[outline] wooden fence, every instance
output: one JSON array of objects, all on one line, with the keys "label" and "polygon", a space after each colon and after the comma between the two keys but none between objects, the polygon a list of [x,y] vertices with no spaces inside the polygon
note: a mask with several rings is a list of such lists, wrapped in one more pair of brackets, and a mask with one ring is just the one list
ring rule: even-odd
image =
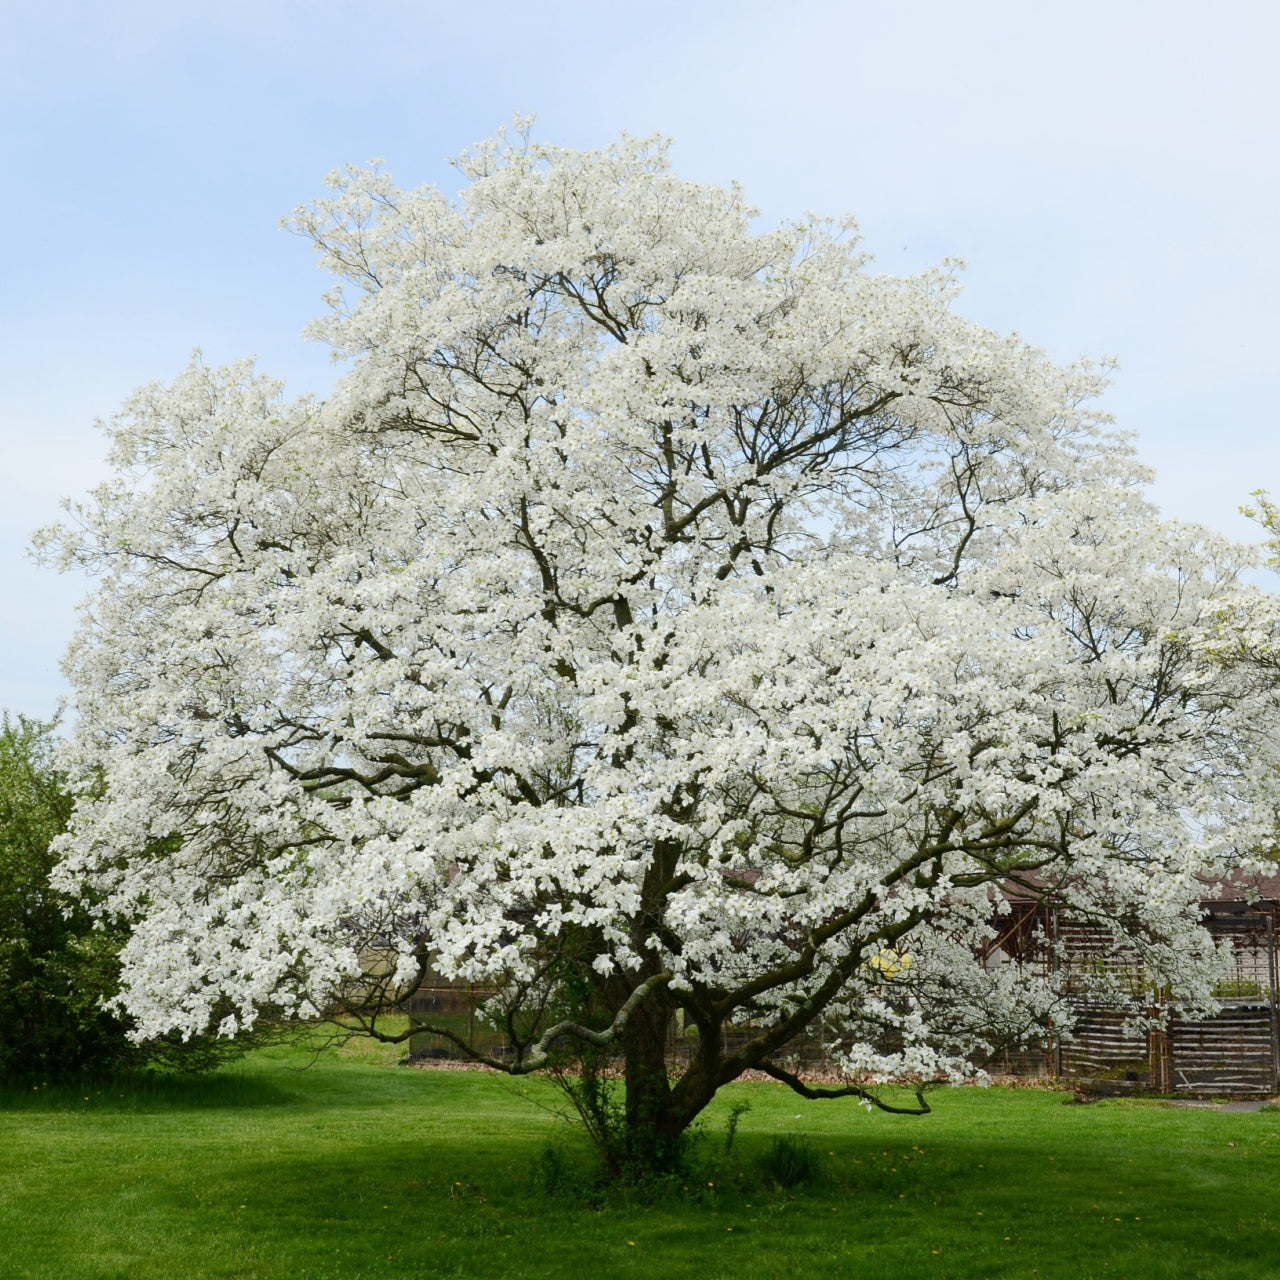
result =
[{"label": "wooden fence", "polygon": [[[1252,911],[1242,906],[1208,912],[1204,922],[1216,941],[1230,945],[1231,969],[1218,988],[1219,1010],[1214,1016],[1198,1020],[1161,1016],[1161,993],[1154,987],[1138,955],[1114,946],[1107,930],[1062,918],[1051,922],[1061,950],[1054,963],[1064,966],[1068,989],[1078,988],[1073,998],[1076,1020],[1073,1035],[1051,1046],[1057,1076],[1118,1088],[1218,1096],[1274,1095],[1280,1088],[1280,1026],[1277,1019],[1277,965],[1275,920],[1269,911]],[[1161,1025],[1138,1028],[1125,1015],[1101,1005],[1088,994],[1091,979],[1102,971],[1134,1000],[1147,1003],[1147,1013]]]}]

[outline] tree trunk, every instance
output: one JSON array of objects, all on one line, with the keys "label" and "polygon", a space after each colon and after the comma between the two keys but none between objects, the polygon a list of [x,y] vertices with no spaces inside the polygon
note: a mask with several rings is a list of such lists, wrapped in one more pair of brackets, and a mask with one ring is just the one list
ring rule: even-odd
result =
[{"label": "tree trunk", "polygon": [[651,999],[638,1011],[623,1036],[624,1101],[622,1151],[628,1173],[639,1176],[672,1168],[678,1159],[681,1136],[688,1122],[681,1122],[673,1112],[666,1058],[668,1003],[665,999]]},{"label": "tree trunk", "polygon": [[673,1088],[668,1073],[667,1046],[671,1005],[662,993],[655,993],[635,1014],[621,1038],[624,1093],[622,1132],[618,1136],[618,1173],[632,1178],[675,1170],[680,1164],[687,1129],[705,1104],[690,1107],[688,1098]]}]

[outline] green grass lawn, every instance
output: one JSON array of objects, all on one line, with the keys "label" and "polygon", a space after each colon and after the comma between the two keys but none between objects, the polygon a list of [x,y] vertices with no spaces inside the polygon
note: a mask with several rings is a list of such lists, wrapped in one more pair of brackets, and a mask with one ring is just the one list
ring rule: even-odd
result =
[{"label": "green grass lawn", "polygon": [[[268,1049],[204,1081],[162,1080],[109,1088],[11,1090],[0,1097],[0,1275],[7,1280],[251,1280],[365,1280],[395,1277],[751,1279],[760,1278],[1087,1277],[1280,1277],[1280,1113],[1229,1114],[1120,1101],[1064,1107],[1063,1095],[1035,1090],[950,1090],[936,1096],[934,1115],[920,1119],[870,1114],[847,1102],[809,1103],[773,1084],[737,1086],[709,1113],[698,1152],[702,1172],[659,1200],[621,1193],[601,1201],[571,1187],[550,1195],[535,1173],[553,1146],[571,1171],[586,1160],[573,1132],[544,1108],[556,1095],[544,1082],[511,1082],[484,1074],[406,1070],[381,1051],[352,1046],[299,1071],[306,1058],[295,1048]],[[826,1166],[822,1185],[790,1192],[763,1189],[756,1161],[780,1135],[805,1135]],[[730,1159],[722,1155],[725,1119],[734,1100],[749,1100]]]}]

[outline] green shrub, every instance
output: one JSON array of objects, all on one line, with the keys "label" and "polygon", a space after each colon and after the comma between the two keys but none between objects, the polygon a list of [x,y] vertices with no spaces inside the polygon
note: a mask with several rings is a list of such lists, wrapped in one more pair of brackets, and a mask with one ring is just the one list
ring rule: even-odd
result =
[{"label": "green shrub", "polygon": [[56,1080],[148,1065],[199,1071],[242,1051],[243,1044],[202,1037],[185,1042],[173,1037],[138,1046],[128,1040],[129,1023],[103,1007],[119,986],[119,951],[129,933],[124,925],[97,927],[84,905],[54,890],[48,880],[56,859],[49,846],[70,820],[72,802],[54,762],[55,723],[0,715],[0,1079]]}]

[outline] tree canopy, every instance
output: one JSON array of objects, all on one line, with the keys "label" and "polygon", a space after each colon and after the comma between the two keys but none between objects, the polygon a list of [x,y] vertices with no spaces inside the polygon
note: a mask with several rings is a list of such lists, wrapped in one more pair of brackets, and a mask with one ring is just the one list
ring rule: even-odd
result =
[{"label": "tree canopy", "polygon": [[[434,969],[498,988],[488,1012],[511,1040],[502,1070],[531,1071],[571,1045],[617,1053],[625,1065],[627,1142],[677,1136],[723,1084],[756,1067],[807,1088],[784,1067],[787,1044],[824,1021],[856,1093],[885,1078],[924,1082],[966,1074],[984,1047],[1042,1025],[1058,998],[1048,980],[984,965],[980,952],[1010,890],[1110,923],[1189,1002],[1207,998],[1212,949],[1196,925],[1197,875],[1260,839],[1272,815],[1273,694],[1201,641],[1243,598],[1240,551],[1201,529],[1162,523],[1141,492],[1147,473],[1091,404],[1105,382],[1096,366],[1057,367],[1042,352],[956,316],[953,265],[907,279],[874,273],[851,224],[811,220],[760,232],[741,193],[675,178],[661,142],[629,139],[582,153],[501,136],[461,157],[462,196],[398,188],[382,170],[345,170],[293,222],[340,281],[314,331],[348,366],[326,401],[291,400],[247,363],[187,371],[136,394],[109,428],[117,473],[49,543],[101,576],[68,659],[79,715],[67,759],[80,793],[62,879],[138,923],[123,955],[126,1006],[145,1033],[243,1027],[265,1006],[307,1016],[345,1012],[368,1027]],[[690,1065],[668,1078],[662,1039],[677,1012],[697,1041]]]}]

